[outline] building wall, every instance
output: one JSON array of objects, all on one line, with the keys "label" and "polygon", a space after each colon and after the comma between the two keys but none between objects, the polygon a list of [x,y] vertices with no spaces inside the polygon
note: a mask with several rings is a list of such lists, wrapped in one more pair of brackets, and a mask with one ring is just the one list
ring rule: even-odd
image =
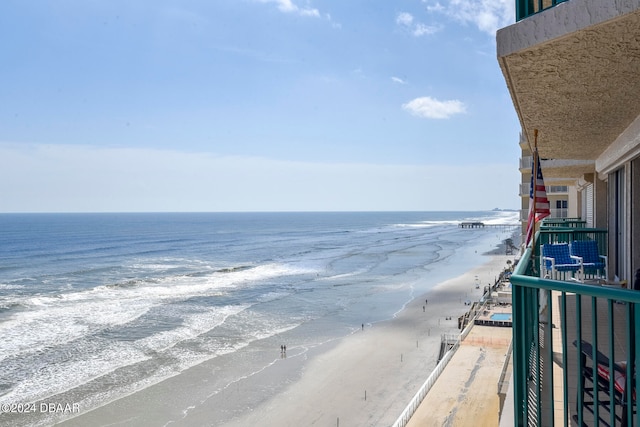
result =
[{"label": "building wall", "polygon": [[631,221],[631,230],[630,234],[632,244],[631,247],[631,260],[632,274],[631,279],[633,279],[637,270],[640,269],[640,197],[636,193],[640,193],[640,157],[636,157],[631,163],[632,177],[631,181],[632,189],[636,189],[631,195],[632,204],[631,208],[632,212]]},{"label": "building wall", "polygon": [[568,217],[576,218],[577,217],[581,217],[580,211],[581,207],[580,199],[579,194],[575,186],[569,186],[568,189],[569,193],[568,194]]},{"label": "building wall", "polygon": [[607,228],[607,218],[608,214],[607,203],[607,184],[605,180],[595,179],[594,186],[594,208],[595,224],[594,224],[596,228]]}]

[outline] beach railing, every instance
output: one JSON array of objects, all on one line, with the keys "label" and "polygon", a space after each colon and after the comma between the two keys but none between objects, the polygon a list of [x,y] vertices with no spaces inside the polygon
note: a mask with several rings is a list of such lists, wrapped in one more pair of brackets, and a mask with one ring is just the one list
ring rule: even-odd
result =
[{"label": "beach railing", "polygon": [[[448,334],[443,334],[440,341],[448,343],[454,342],[450,350],[446,352],[435,368],[425,382],[414,396],[393,425],[393,427],[405,427],[426,396],[429,391],[435,383],[459,347],[461,342],[468,336],[475,323],[475,321],[486,306],[487,302],[485,299],[480,308],[476,309],[472,318],[462,332],[458,335]],[[503,271],[496,280],[493,286],[494,289],[502,282],[505,272]],[[509,348],[509,355],[514,342],[511,342]]]},{"label": "beach railing", "polygon": [[498,383],[498,394],[502,390],[504,386],[509,380],[506,378],[513,348],[513,340],[511,340],[505,356],[505,360],[502,368]]},{"label": "beach railing", "polygon": [[405,427],[429,391],[435,383],[457,350],[460,344],[460,340],[458,339],[455,345],[448,351],[437,365],[428,378],[411,400],[404,410],[392,426],[394,427]]},{"label": "beach railing", "polygon": [[468,335],[470,333],[471,329],[475,323],[475,321],[479,314],[483,309],[486,304],[486,301],[479,310],[477,310],[473,317],[469,322],[469,323],[461,333],[459,339],[461,341],[465,339]]},{"label": "beach railing", "polygon": [[[455,342],[449,351],[447,351],[425,382],[414,396],[393,425],[393,427],[405,427],[426,396],[441,374],[459,347],[461,342],[467,337],[474,325],[476,319],[482,310],[482,308],[475,312],[473,318],[461,333],[457,335],[449,334],[443,334],[441,340],[449,343],[453,341]],[[485,302],[482,307],[487,303]]]},{"label": "beach railing", "polygon": [[500,399],[500,405],[499,409],[500,417],[502,416],[502,412],[504,408],[505,399],[508,392],[508,387],[510,383],[510,378],[507,377],[509,371],[509,367],[511,364],[511,360],[513,348],[513,340],[511,340],[505,356],[505,358],[497,386],[497,393]]}]

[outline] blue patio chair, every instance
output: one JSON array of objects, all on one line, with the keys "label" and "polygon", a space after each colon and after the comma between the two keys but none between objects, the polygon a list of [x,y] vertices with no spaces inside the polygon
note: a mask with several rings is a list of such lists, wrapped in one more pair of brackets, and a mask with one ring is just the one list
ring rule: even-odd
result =
[{"label": "blue patio chair", "polygon": [[584,241],[573,241],[570,246],[570,252],[572,256],[576,256],[582,259],[583,268],[586,272],[595,274],[599,273],[601,277],[606,277],[607,273],[607,257],[603,255],[600,255],[596,241],[592,240],[586,240]]},{"label": "blue patio chair", "polygon": [[549,277],[555,280],[559,279],[559,272],[568,272],[572,274],[577,273],[578,275],[577,279],[582,280],[584,273],[582,261],[579,257],[570,255],[569,243],[558,243],[554,244],[545,244],[542,246],[541,269],[542,277]]}]

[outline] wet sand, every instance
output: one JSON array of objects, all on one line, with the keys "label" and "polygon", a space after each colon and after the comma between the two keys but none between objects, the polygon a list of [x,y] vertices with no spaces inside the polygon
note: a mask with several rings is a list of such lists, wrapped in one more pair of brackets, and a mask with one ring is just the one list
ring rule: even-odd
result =
[{"label": "wet sand", "polygon": [[[232,427],[261,426],[354,426],[388,426],[394,422],[437,364],[442,333],[458,333],[457,318],[468,310],[465,300],[478,300],[483,289],[475,289],[476,275],[480,284],[493,283],[495,277],[514,256],[495,255],[487,257],[487,263],[458,277],[442,282],[426,294],[412,301],[391,320],[368,325],[349,336],[314,348],[296,357],[278,358],[267,368],[248,377],[225,392],[225,396],[206,396],[215,380],[215,369],[204,363],[157,384],[67,421],[62,425],[123,426],[195,426],[220,425],[215,421],[224,411],[233,411],[234,419],[221,425]],[[234,408],[234,397],[248,393],[262,394],[261,403],[254,407]],[[284,385],[283,391],[271,395],[273,381]],[[496,394],[494,385],[488,392]]]}]

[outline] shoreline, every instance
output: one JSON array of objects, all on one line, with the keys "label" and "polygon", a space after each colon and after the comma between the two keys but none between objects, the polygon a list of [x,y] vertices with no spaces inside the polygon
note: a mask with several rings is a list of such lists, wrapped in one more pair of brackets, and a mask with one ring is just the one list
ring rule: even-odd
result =
[{"label": "shoreline", "polygon": [[[334,425],[339,421],[346,425],[391,425],[436,366],[442,333],[458,333],[457,318],[468,310],[465,299],[476,300],[480,298],[483,286],[475,290],[476,277],[482,283],[492,283],[497,271],[504,269],[507,259],[513,260],[513,256],[491,254],[485,263],[454,278],[443,281],[409,303],[391,319],[369,324],[349,335],[303,350],[290,347],[290,357],[280,359],[275,355],[273,362],[260,371],[246,377],[219,393],[211,394],[217,370],[224,369],[224,362],[202,363],[154,385],[63,422],[64,426],[87,425],[164,425],[169,426],[208,425],[222,425],[233,427],[252,425],[294,426],[311,424]],[[234,402],[241,396],[255,395],[260,403],[254,407],[234,407]],[[225,420],[222,424],[215,420]]]},{"label": "shoreline", "polygon": [[334,425],[339,422],[345,425],[392,425],[437,365],[442,333],[460,333],[457,327],[457,318],[470,308],[464,305],[466,290],[471,291],[476,274],[482,283],[493,279],[493,271],[504,267],[511,256],[492,255],[485,264],[468,271],[457,277],[441,282],[429,291],[411,301],[395,318],[380,323],[344,339],[336,346],[309,363],[301,380],[291,386],[283,393],[272,398],[268,403],[225,425],[229,427],[239,427],[249,425],[292,426],[313,424],[324,425]]}]

